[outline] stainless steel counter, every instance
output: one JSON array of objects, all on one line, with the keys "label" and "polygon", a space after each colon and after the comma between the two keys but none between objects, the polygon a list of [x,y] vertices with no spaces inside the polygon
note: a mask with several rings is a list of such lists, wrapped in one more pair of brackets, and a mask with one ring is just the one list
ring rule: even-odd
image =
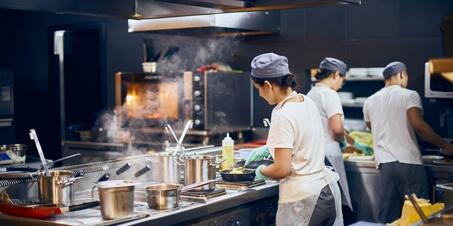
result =
[{"label": "stainless steel counter", "polygon": [[[199,203],[184,201],[180,203],[181,206],[175,209],[164,211],[150,210],[145,202],[136,202],[135,211],[137,215],[143,214],[147,214],[146,217],[121,224],[122,225],[168,225],[179,224],[185,222],[189,222],[198,218],[241,206],[252,202],[278,195],[278,182],[274,181],[268,181],[266,185],[259,186],[245,191],[234,191],[228,190],[226,195],[210,199],[205,203]],[[3,225],[88,225],[108,225],[115,222],[102,220],[101,214],[99,208],[95,208],[72,212],[63,215],[59,215],[47,220],[38,220],[9,216],[0,214],[0,223]],[[242,225],[248,225],[245,221]],[[232,219],[234,219],[234,215],[231,215]]]},{"label": "stainless steel counter", "polygon": [[[357,221],[365,221],[378,222],[379,204],[380,206],[379,191],[382,189],[386,189],[381,187],[379,182],[380,178],[378,169],[377,171],[375,161],[353,161],[345,160],[345,166],[354,212],[354,216]],[[453,166],[437,165],[431,163],[433,162],[425,162],[424,165],[426,169],[428,179],[428,183],[430,186],[430,194],[432,194],[432,200],[436,200],[433,193],[434,193],[432,188],[437,184],[449,183],[453,182]]]}]

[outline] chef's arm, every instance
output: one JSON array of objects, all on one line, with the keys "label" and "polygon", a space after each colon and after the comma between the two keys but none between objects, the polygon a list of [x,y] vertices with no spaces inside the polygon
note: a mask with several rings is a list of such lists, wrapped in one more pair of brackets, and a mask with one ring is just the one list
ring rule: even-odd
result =
[{"label": "chef's arm", "polygon": [[430,125],[427,124],[423,118],[421,109],[420,109],[416,107],[413,107],[409,109],[408,108],[407,113],[408,119],[413,130],[424,140],[438,147],[443,149],[449,147],[448,143],[433,130]]},{"label": "chef's arm", "polygon": [[265,176],[271,178],[275,180],[279,180],[285,178],[290,175],[291,168],[291,164],[292,150],[287,148],[275,148],[274,151],[275,149],[274,163],[268,166],[264,167],[261,168],[261,173]]},{"label": "chef's arm", "polygon": [[332,116],[331,116],[328,120],[329,127],[332,132],[333,139],[334,139],[337,141],[342,141],[344,138],[345,132],[344,134],[344,129],[343,125],[342,116],[341,114],[336,114]]}]

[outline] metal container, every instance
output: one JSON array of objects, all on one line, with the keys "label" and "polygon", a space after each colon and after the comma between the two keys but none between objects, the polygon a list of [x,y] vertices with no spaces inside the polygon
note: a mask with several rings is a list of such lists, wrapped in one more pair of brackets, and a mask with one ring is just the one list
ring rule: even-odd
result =
[{"label": "metal container", "polygon": [[182,175],[184,171],[183,165],[177,163],[179,157],[166,153],[158,153],[150,155],[155,161],[149,166],[151,167],[150,172],[146,173],[149,180],[157,182],[170,183],[176,183],[176,184],[180,183],[182,179]]},{"label": "metal container", "polygon": [[160,210],[164,210],[178,207],[182,185],[176,184],[156,184],[146,187],[147,201],[149,208],[154,209]]},{"label": "metal container", "polygon": [[74,197],[74,193],[73,186],[74,180],[72,171],[64,170],[55,170],[50,172],[50,177],[43,174],[38,176],[38,187],[39,199],[41,203],[60,205],[68,206],[73,204]]},{"label": "metal container", "polygon": [[134,192],[135,184],[130,181],[120,180],[114,180],[110,181],[101,182],[97,184],[100,202],[101,215],[105,219],[113,219],[125,217],[133,214],[134,210]]},{"label": "metal container", "polygon": [[444,202],[446,207],[453,206],[453,183],[448,183],[446,184],[437,184],[435,187],[435,201],[438,202]]},{"label": "metal container", "polygon": [[[204,155],[197,155],[193,156],[188,156],[185,162],[185,172],[184,183],[185,185],[194,184],[209,180],[215,179],[216,175],[216,156]],[[193,189],[198,191],[215,190],[215,182],[213,182],[197,189]]]}]

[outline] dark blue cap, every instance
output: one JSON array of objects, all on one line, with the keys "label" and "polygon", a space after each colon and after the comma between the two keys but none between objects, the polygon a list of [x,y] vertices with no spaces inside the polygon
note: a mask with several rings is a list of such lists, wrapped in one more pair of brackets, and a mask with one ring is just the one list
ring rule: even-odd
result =
[{"label": "dark blue cap", "polygon": [[281,56],[273,53],[267,53],[256,56],[252,61],[251,64],[252,69],[251,73],[253,77],[258,78],[274,78],[284,76],[289,74],[288,60],[285,56]]},{"label": "dark blue cap", "polygon": [[319,69],[323,69],[333,71],[339,71],[340,74],[345,75],[346,75],[347,69],[347,65],[342,61],[338,59],[329,57],[327,57],[323,59],[319,65]]},{"label": "dark blue cap", "polygon": [[407,70],[407,69],[404,63],[396,61],[390,63],[384,68],[383,73],[384,79],[387,79],[394,75]]}]

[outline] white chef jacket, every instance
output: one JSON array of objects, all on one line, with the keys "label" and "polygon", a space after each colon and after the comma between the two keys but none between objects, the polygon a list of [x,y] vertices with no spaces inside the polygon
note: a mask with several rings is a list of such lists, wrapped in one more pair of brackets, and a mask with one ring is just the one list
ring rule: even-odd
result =
[{"label": "white chef jacket", "polygon": [[340,183],[342,190],[342,199],[346,205],[352,209],[352,205],[347,179],[344,163],[342,155],[342,151],[338,142],[333,138],[333,134],[331,129],[329,125],[329,118],[335,115],[341,115],[342,121],[344,118],[344,116],[340,98],[339,97],[338,93],[326,85],[321,83],[317,83],[309,92],[307,95],[313,100],[317,107],[319,111],[321,120],[323,127],[324,133],[325,151],[326,157],[332,165],[335,171],[339,174],[340,178]]},{"label": "white chef jacket", "polygon": [[374,152],[377,166],[382,163],[397,161],[410,164],[422,164],[421,156],[416,139],[416,136],[407,117],[407,110],[414,107],[423,109],[420,98],[417,92],[404,88],[398,85],[394,85],[385,87],[371,96],[365,101],[363,110],[365,122],[371,122],[371,126],[374,143]]}]

